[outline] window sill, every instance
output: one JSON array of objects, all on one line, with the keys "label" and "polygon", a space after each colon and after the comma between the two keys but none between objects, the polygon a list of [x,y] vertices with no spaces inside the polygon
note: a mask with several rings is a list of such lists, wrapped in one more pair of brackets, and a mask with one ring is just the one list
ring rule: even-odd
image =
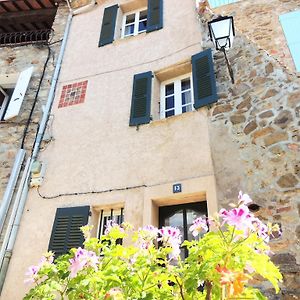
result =
[{"label": "window sill", "polygon": [[167,118],[154,120],[149,123],[148,125],[151,126],[161,126],[161,124],[167,124],[180,120],[187,118],[188,118],[197,111],[196,110],[192,110],[194,111],[187,112],[180,114],[172,116]]},{"label": "window sill", "polygon": [[120,38],[114,41],[113,44],[117,45],[123,43],[127,41],[136,40],[134,39],[145,38],[143,37],[147,35],[147,32],[144,32],[137,35],[129,36],[128,37]]}]

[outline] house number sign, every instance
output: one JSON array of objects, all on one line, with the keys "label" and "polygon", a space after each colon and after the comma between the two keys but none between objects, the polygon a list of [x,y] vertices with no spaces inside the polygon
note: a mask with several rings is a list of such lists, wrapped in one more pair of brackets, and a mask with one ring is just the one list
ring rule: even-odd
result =
[{"label": "house number sign", "polygon": [[182,192],[182,185],[179,183],[175,184],[173,186],[173,193],[178,193]]}]

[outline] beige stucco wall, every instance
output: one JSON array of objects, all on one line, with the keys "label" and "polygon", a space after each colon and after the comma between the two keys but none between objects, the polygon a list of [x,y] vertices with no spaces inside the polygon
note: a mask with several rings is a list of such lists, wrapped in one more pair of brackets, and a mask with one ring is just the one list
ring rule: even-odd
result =
[{"label": "beige stucco wall", "polygon": [[[23,287],[24,272],[28,266],[37,262],[41,254],[47,250],[56,208],[86,205],[91,205],[93,214],[89,221],[97,227],[97,215],[102,208],[125,207],[125,219],[137,227],[149,223],[157,224],[157,207],[165,205],[207,200],[209,213],[215,212],[217,208],[216,199],[215,182],[209,144],[207,117],[208,112],[207,108],[162,120],[158,120],[159,95],[159,79],[153,79],[152,113],[154,121],[149,124],[137,127],[129,127],[129,119],[133,78],[134,74],[149,71],[157,72],[183,61],[189,61],[192,55],[201,51],[201,35],[193,1],[164,0],[164,29],[122,40],[118,39],[112,44],[98,48],[98,43],[104,7],[115,4],[115,1],[108,1],[89,12],[74,17],[68,42],[53,108],[54,121],[51,128],[54,139],[40,155],[40,159],[47,164],[47,168],[44,181],[39,192],[45,196],[53,196],[66,193],[100,191],[137,186],[144,186],[127,190],[88,194],[79,196],[65,196],[47,200],[40,197],[35,189],[30,190],[22,221],[1,299],[21,299],[28,287]],[[88,79],[86,101],[82,104],[61,108],[57,108],[63,85]],[[174,197],[172,190],[173,183],[182,183],[183,192]],[[18,289],[13,288],[18,283]]]}]

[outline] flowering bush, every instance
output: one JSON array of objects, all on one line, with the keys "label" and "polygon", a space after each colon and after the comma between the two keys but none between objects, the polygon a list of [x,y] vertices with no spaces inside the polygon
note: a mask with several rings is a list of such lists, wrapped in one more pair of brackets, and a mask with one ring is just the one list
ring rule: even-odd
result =
[{"label": "flowering bush", "polygon": [[[53,253],[47,253],[37,266],[31,266],[27,274],[27,281],[36,284],[23,299],[86,299],[128,300],[139,299],[216,299],[266,299],[259,290],[251,287],[251,280],[258,275],[270,281],[278,293],[278,283],[282,278],[278,269],[271,261],[268,255],[270,251],[268,244],[270,235],[275,231],[280,231],[277,226],[265,225],[250,212],[247,206],[251,201],[248,195],[240,193],[238,205],[230,210],[222,209],[215,218],[208,218],[204,217],[196,219],[190,229],[195,239],[191,241],[186,241],[182,243],[179,229],[170,227],[156,228],[150,225],[135,231],[129,224],[124,223],[120,226],[111,222],[107,227],[105,234],[100,240],[89,236],[90,227],[86,226],[82,229],[86,237],[84,248],[72,249],[69,254],[61,256],[53,262]],[[189,255],[183,261],[180,256],[181,247],[186,247]],[[118,241],[125,238],[129,241],[129,246],[120,245]]]}]

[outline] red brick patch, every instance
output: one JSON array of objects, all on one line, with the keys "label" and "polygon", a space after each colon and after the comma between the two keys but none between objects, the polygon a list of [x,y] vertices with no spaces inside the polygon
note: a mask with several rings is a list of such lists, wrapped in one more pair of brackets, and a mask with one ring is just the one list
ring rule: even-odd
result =
[{"label": "red brick patch", "polygon": [[86,79],[86,81],[70,84],[63,86],[63,87],[58,107],[59,108],[65,107],[82,103],[85,101],[87,86],[88,81]]}]

